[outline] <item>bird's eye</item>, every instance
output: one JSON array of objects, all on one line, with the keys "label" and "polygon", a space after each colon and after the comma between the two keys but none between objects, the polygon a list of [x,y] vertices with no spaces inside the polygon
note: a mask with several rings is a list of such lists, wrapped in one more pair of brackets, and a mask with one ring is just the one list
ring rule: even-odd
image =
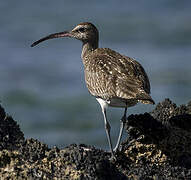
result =
[{"label": "bird's eye", "polygon": [[82,33],[85,31],[85,28],[79,28],[78,31]]}]

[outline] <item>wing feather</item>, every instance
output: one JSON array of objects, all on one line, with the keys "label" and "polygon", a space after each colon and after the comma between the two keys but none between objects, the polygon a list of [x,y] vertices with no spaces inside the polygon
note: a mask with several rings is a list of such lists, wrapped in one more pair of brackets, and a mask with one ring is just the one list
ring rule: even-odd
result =
[{"label": "wing feather", "polygon": [[[146,100],[150,99],[152,100],[149,94],[150,92],[150,85],[148,77],[142,66],[137,61],[132,58],[122,55],[110,49],[106,48],[98,48],[86,57],[87,59],[84,64],[86,69],[85,73],[85,77],[88,89],[92,95],[104,98],[105,99],[116,98],[129,99]],[[88,61],[89,58],[92,61]]]}]

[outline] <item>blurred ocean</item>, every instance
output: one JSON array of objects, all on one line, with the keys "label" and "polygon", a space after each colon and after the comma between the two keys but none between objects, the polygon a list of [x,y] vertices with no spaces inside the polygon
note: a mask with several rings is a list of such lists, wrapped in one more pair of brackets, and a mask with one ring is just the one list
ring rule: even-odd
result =
[{"label": "blurred ocean", "polygon": [[[95,98],[89,95],[84,82],[83,67],[80,57],[81,53],[81,42],[67,38],[50,40],[38,45],[37,47],[31,48],[30,45],[35,41],[48,34],[65,30],[69,30],[80,22],[89,21],[95,24],[98,28],[100,32],[100,47],[108,47],[128,56],[136,58],[143,66],[148,74],[151,84],[151,94],[156,103],[163,100],[168,97],[179,105],[188,102],[191,98],[191,1],[182,0],[140,1],[121,0],[117,1],[113,0],[107,1],[90,1],[86,0],[80,1],[49,1],[45,0],[31,1],[19,0],[21,1],[2,0],[0,4],[0,83],[0,99],[1,103],[9,114],[19,123],[21,128],[24,132],[26,138],[30,137],[37,138],[51,146],[55,145],[63,147],[72,143],[84,143],[108,149],[101,109]],[[110,108],[108,111],[108,117],[111,123],[112,129],[112,137],[114,145],[118,135],[119,125],[119,121],[122,115],[123,109]],[[149,112],[155,107],[151,105],[139,105],[128,109],[128,114]]]}]

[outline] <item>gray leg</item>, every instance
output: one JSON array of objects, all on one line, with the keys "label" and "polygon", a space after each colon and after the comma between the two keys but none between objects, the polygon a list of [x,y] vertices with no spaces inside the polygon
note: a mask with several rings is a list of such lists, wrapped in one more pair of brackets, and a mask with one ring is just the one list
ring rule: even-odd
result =
[{"label": "gray leg", "polygon": [[111,128],[109,123],[107,119],[106,113],[106,109],[104,108],[102,108],[103,115],[104,117],[105,128],[107,136],[107,137],[109,144],[110,149],[112,157],[113,159],[114,157],[114,156],[112,144],[110,134],[110,130]]},{"label": "gray leg", "polygon": [[124,114],[121,120],[120,121],[120,130],[117,143],[115,149],[114,147],[114,151],[117,151],[119,147],[121,139],[123,132],[124,127],[126,120],[126,116],[127,108],[126,106],[124,113]]}]

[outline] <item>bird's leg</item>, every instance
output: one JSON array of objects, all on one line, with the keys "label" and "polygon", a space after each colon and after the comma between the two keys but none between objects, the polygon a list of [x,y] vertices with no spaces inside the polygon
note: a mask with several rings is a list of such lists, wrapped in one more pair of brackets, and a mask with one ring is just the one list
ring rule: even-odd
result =
[{"label": "bird's leg", "polygon": [[127,107],[125,107],[124,115],[123,116],[120,121],[120,130],[118,138],[117,143],[114,149],[115,152],[118,150],[120,143],[123,132],[124,127],[126,120]]},{"label": "bird's leg", "polygon": [[107,136],[108,142],[109,142],[109,146],[111,151],[112,158],[115,158],[112,145],[110,134],[110,130],[111,128],[109,123],[107,119],[106,113],[106,109],[104,108],[102,108],[102,110],[104,118],[105,128]]}]

